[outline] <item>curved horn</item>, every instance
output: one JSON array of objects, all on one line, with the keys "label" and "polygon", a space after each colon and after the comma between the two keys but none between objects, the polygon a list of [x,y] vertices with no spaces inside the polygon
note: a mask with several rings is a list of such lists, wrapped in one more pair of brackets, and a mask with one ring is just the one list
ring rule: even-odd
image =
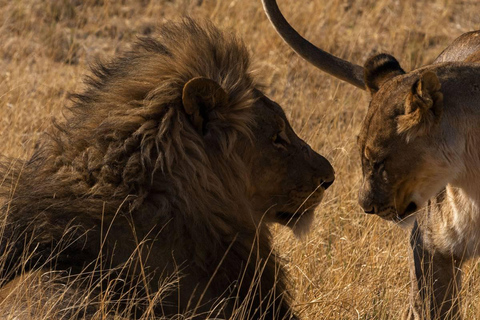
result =
[{"label": "curved horn", "polygon": [[321,70],[349,83],[354,85],[362,90],[366,90],[364,79],[364,68],[360,66],[334,56],[320,49],[301,36],[287,21],[282,14],[277,5],[276,0],[262,0],[263,6],[268,18],[278,33],[289,46],[298,54],[307,61]]}]

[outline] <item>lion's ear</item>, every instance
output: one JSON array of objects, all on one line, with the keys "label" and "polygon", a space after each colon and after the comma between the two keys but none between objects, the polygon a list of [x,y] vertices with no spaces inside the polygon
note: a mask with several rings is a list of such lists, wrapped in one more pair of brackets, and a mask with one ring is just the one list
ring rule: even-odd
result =
[{"label": "lion's ear", "polygon": [[224,91],[218,83],[210,79],[202,77],[196,77],[186,83],[183,88],[182,101],[184,109],[190,119],[192,124],[199,133],[203,135],[206,133],[206,127],[212,110],[221,105],[226,104],[228,97],[227,93]]},{"label": "lion's ear", "polygon": [[428,71],[421,75],[420,79],[414,83],[405,101],[405,114],[398,117],[397,128],[399,133],[407,133],[407,140],[408,140],[427,133],[440,121],[443,108],[443,95],[440,90],[441,86],[439,79],[435,73]]},{"label": "lion's ear", "polygon": [[378,54],[368,59],[365,64],[364,73],[364,77],[367,89],[372,95],[376,93],[384,83],[394,77],[405,73],[403,69],[400,66],[397,60],[393,56],[386,54]]}]

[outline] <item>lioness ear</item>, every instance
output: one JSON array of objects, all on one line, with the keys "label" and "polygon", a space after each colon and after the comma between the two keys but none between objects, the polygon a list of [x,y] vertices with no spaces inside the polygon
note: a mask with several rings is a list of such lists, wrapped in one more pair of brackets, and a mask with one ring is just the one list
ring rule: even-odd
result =
[{"label": "lioness ear", "polygon": [[194,128],[202,135],[206,135],[206,125],[210,119],[211,111],[220,105],[227,103],[228,97],[227,93],[222,89],[218,83],[210,79],[202,77],[197,77],[188,81],[183,87],[182,100],[183,106],[185,111],[189,117]]},{"label": "lioness ear", "polygon": [[365,83],[371,95],[375,94],[384,83],[394,77],[405,73],[403,69],[400,66],[397,60],[393,56],[386,54],[378,54],[368,59],[365,64],[364,69],[364,75]]},{"label": "lioness ear", "polygon": [[405,114],[398,117],[397,127],[398,133],[407,133],[407,141],[418,136],[428,133],[440,120],[443,108],[443,95],[440,90],[441,86],[440,82],[435,73],[428,71],[421,75],[420,79],[415,82],[407,96],[405,103]]}]

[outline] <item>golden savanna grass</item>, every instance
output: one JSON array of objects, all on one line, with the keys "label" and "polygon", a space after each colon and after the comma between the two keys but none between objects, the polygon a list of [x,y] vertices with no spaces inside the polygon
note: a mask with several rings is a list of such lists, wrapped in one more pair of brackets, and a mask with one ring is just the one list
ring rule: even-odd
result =
[{"label": "golden savanna grass", "polygon": [[[274,231],[276,249],[285,260],[293,283],[296,308],[303,319],[398,319],[408,304],[409,281],[407,260],[408,254],[407,233],[390,223],[362,214],[356,196],[361,177],[356,137],[370,99],[367,93],[339,81],[315,69],[294,54],[276,34],[264,14],[259,0],[125,0],[121,1],[95,0],[0,0],[0,154],[28,159],[37,139],[51,123],[51,117],[61,117],[62,107],[69,104],[68,93],[81,91],[83,75],[88,74],[88,65],[99,59],[107,59],[119,51],[125,50],[138,35],[149,34],[157,24],[186,15],[209,18],[221,28],[234,31],[243,38],[253,56],[258,76],[267,85],[266,93],[283,106],[297,133],[331,161],[336,171],[336,183],[327,190],[325,199],[318,210],[313,230],[303,241],[296,240],[289,230],[277,226]],[[406,71],[430,62],[458,35],[480,27],[480,4],[476,1],[416,0],[317,0],[313,1],[277,0],[287,19],[305,36],[317,45],[339,56],[362,65],[371,54],[386,52],[396,56]],[[466,319],[480,319],[480,267],[475,261],[465,268],[463,293],[463,314]],[[6,306],[0,304],[0,317],[9,318],[3,311]]]}]

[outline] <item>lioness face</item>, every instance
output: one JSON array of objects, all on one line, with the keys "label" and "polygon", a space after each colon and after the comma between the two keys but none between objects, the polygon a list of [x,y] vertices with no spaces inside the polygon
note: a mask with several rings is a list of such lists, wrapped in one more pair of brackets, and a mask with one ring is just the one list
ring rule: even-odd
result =
[{"label": "lioness face", "polygon": [[363,179],[359,194],[359,202],[366,213],[374,213],[385,219],[399,220],[406,217],[417,209],[415,193],[418,189],[416,177],[420,174],[425,165],[423,158],[425,151],[424,139],[416,139],[407,143],[404,135],[397,133],[397,119],[401,112],[403,99],[389,91],[388,87],[373,96],[367,115],[362,127],[358,140],[360,151]]},{"label": "lioness face", "polygon": [[254,143],[251,162],[252,196],[257,213],[262,215],[261,219],[266,222],[277,222],[290,227],[298,234],[307,231],[313,218],[314,209],[321,202],[324,191],[334,182],[334,171],[330,163],[322,156],[314,151],[301,139],[294,132],[280,106],[260,93],[259,97],[253,108],[255,116],[255,125],[253,129]]},{"label": "lioness face", "polygon": [[383,55],[372,58],[366,65],[366,75],[367,85],[373,96],[358,139],[362,164],[363,180],[359,193],[359,202],[366,213],[376,214],[385,219],[400,221],[409,216],[444,187],[450,178],[451,173],[442,151],[442,147],[438,142],[439,121],[441,117],[443,96],[440,90],[440,82],[434,73],[404,74],[397,63],[392,63],[393,57]]}]

